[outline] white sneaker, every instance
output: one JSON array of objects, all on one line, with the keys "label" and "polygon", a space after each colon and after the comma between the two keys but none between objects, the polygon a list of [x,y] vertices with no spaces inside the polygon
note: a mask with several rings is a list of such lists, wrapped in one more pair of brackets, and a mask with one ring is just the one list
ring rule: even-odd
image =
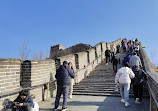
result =
[{"label": "white sneaker", "polygon": [[72,95],[70,95],[69,98],[72,99]]},{"label": "white sneaker", "polygon": [[108,65],[108,63],[105,64]]},{"label": "white sneaker", "polygon": [[129,107],[130,105],[126,100],[125,105],[125,107]]},{"label": "white sneaker", "polygon": [[121,102],[124,103],[125,103],[125,99],[121,99]]},{"label": "white sneaker", "polygon": [[136,104],[140,104],[141,102],[140,103],[139,98],[136,98],[135,103]]}]

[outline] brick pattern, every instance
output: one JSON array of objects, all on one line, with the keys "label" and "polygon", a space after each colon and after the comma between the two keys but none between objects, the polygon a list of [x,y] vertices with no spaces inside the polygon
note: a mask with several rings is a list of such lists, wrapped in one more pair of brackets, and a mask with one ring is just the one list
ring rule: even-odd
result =
[{"label": "brick pattern", "polygon": [[20,68],[21,62],[20,60],[12,59],[0,59],[0,94],[4,94],[9,92],[19,90],[20,88]]},{"label": "brick pattern", "polygon": [[[20,73],[21,61],[17,59],[0,59],[0,95],[2,95],[10,92],[17,91],[21,89],[20,84]],[[12,95],[14,96],[3,97],[5,98],[0,98],[0,109],[3,109],[7,104],[8,106],[8,101],[10,101],[14,100],[17,95]]]},{"label": "brick pattern", "polygon": [[[50,83],[49,92],[47,95],[49,95],[50,98],[50,95],[50,94],[53,94],[53,95],[51,95],[52,96],[54,96],[54,94],[55,88],[53,87],[57,87],[52,83],[55,79],[55,75],[56,71],[55,62],[54,60],[34,60],[30,61],[24,61],[22,64],[22,72],[21,76],[22,80],[21,84],[23,88],[29,87],[32,86],[36,86],[42,84],[48,83],[48,82]],[[34,89],[30,91],[31,95],[35,98],[34,101],[42,101],[42,92],[43,94],[42,90],[44,89],[44,85],[43,87],[41,87]]]}]

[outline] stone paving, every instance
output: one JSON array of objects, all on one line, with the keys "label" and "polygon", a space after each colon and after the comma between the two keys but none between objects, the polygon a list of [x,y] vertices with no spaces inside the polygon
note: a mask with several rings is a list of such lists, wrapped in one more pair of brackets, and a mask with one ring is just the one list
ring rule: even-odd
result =
[{"label": "stone paving", "polygon": [[[123,103],[120,102],[120,97],[115,97],[93,96],[85,96],[77,95],[73,95],[73,98],[68,100],[68,111],[149,111],[149,100],[148,98],[144,98],[141,105],[140,103],[139,105],[134,104],[134,98],[130,98],[130,107],[126,108]],[[55,98],[51,98],[49,101],[41,102],[39,103],[40,107],[40,111],[53,111]],[[62,97],[60,101],[60,106],[58,111],[60,111],[62,107],[62,99],[63,101]]]}]

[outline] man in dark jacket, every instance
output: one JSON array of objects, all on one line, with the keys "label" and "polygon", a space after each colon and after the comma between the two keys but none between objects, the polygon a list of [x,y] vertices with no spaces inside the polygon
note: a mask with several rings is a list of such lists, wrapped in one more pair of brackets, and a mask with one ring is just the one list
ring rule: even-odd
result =
[{"label": "man in dark jacket", "polygon": [[18,97],[14,100],[14,102],[12,106],[12,110],[15,111],[32,111],[33,102],[32,98],[29,94],[28,91],[24,90],[20,92]]},{"label": "man in dark jacket", "polygon": [[133,90],[135,99],[135,103],[138,104],[140,104],[142,100],[143,92],[144,79],[147,80],[146,72],[142,69],[141,70],[138,66],[134,68],[133,71],[135,75],[135,77],[132,81],[133,85]]},{"label": "man in dark jacket", "polygon": [[117,72],[117,68],[118,62],[120,65],[120,58],[119,58],[115,55],[114,55],[111,60],[111,62],[113,65],[113,69],[115,73]]},{"label": "man in dark jacket", "polygon": [[70,83],[70,79],[73,78],[74,78],[74,74],[72,69],[68,67],[68,63],[69,62],[65,61],[64,60],[63,65],[60,66],[59,69],[57,69],[55,77],[56,77],[57,81],[57,93],[55,102],[55,106],[54,110],[58,110],[56,109],[58,108],[61,95],[63,92],[63,100],[62,111],[63,111],[67,110],[67,106],[66,108],[67,102],[69,89]]},{"label": "man in dark jacket", "polygon": [[106,64],[107,62],[107,60],[108,58],[110,63],[110,53],[111,53],[109,49],[107,47],[107,50],[105,52],[106,60]]}]

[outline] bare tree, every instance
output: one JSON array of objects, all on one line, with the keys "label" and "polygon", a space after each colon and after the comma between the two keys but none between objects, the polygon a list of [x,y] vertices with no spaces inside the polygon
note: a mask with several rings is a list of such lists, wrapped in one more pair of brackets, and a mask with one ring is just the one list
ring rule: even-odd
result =
[{"label": "bare tree", "polygon": [[33,56],[33,60],[43,60],[47,59],[48,54],[43,52],[43,50],[39,50],[41,51],[38,53],[34,53]]},{"label": "bare tree", "polygon": [[33,56],[33,60],[39,60],[39,58],[38,53],[34,53]]},{"label": "bare tree", "polygon": [[28,45],[28,42],[26,41],[24,41],[21,47],[17,47],[19,48],[19,55],[20,59],[25,60],[27,59],[30,53],[31,49]]},{"label": "bare tree", "polygon": [[43,60],[44,54],[42,49],[39,54],[39,59],[42,60]]}]

